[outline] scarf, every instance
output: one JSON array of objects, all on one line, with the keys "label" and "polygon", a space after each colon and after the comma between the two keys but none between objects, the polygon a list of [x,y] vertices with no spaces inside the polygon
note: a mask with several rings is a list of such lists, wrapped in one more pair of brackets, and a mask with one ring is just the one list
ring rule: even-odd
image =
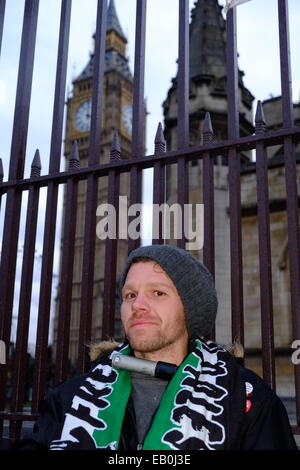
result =
[{"label": "scarf", "polygon": [[[231,366],[236,361],[225,349],[210,341],[196,340],[194,349],[184,360],[173,377],[167,385],[142,446],[142,450],[165,450],[220,449],[226,448],[226,422],[229,414],[234,421],[240,403],[244,404],[240,388],[232,385],[235,383],[236,367]],[[118,449],[123,421],[127,405],[131,392],[131,372],[116,369],[111,366],[111,359],[115,352],[127,355],[132,353],[129,344],[122,344],[113,351],[110,356],[95,366],[75,395],[70,410],[66,413],[59,438],[51,442],[50,450],[89,449]],[[229,396],[234,399],[228,401]]]}]

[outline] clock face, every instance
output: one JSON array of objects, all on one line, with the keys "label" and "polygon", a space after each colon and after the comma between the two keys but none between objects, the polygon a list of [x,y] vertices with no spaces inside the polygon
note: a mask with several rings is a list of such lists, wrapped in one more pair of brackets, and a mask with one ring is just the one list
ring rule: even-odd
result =
[{"label": "clock face", "polygon": [[131,136],[132,132],[132,105],[125,105],[122,110],[122,118],[123,124],[128,134]]},{"label": "clock face", "polygon": [[75,118],[75,125],[77,129],[78,130],[82,132],[86,132],[90,130],[91,118],[91,100],[87,100],[78,107],[76,111]]}]

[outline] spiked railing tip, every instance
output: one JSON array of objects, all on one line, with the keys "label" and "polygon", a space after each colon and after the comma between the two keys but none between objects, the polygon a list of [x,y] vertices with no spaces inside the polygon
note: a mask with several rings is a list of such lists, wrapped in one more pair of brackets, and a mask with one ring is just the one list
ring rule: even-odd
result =
[{"label": "spiked railing tip", "polygon": [[110,159],[112,161],[117,161],[121,160],[121,148],[120,144],[119,135],[118,131],[115,131],[113,138],[112,145],[111,144]]},{"label": "spiked railing tip", "polygon": [[155,142],[159,141],[163,141],[164,139],[164,137],[162,125],[160,121],[157,128],[155,139]]},{"label": "spiked railing tip", "polygon": [[208,112],[206,112],[203,124],[203,143],[209,143],[213,141],[213,136],[214,134],[211,120],[210,113]]},{"label": "spiked railing tip", "polygon": [[40,176],[41,170],[41,162],[39,149],[37,149],[34,156],[31,166],[31,177],[36,177]]},{"label": "spiked railing tip", "polygon": [[163,131],[162,124],[160,123],[159,122],[155,138],[155,154],[162,153],[166,151],[166,142]]},{"label": "spiked railing tip", "polygon": [[80,159],[79,155],[78,144],[77,140],[75,140],[72,145],[72,149],[69,158],[69,169],[79,169],[80,167]]},{"label": "spiked railing tip", "polygon": [[114,150],[121,151],[119,136],[119,135],[118,131],[115,131],[114,134],[113,138],[112,145],[111,149]]},{"label": "spiked railing tip", "polygon": [[265,133],[266,129],[266,122],[263,107],[262,102],[259,100],[258,99],[257,106],[255,117],[255,133],[258,134]]}]

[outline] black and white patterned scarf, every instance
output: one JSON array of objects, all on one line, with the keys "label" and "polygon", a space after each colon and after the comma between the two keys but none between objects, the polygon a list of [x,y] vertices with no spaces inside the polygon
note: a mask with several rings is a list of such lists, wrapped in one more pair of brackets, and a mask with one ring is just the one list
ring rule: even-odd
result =
[{"label": "black and white patterned scarf", "polygon": [[[211,341],[196,340],[196,347],[185,359],[166,388],[143,444],[144,450],[177,450],[226,449],[232,433],[236,432],[234,422],[238,423],[240,415],[245,409],[245,384],[239,380],[236,360],[224,349]],[[118,449],[119,442],[125,411],[131,392],[131,377],[130,372],[116,369],[111,366],[111,358],[114,353],[132,354],[129,344],[122,344],[109,356],[108,360],[96,365],[74,397],[70,410],[66,413],[62,431],[58,439],[52,441],[50,449],[54,450],[75,449]]]}]

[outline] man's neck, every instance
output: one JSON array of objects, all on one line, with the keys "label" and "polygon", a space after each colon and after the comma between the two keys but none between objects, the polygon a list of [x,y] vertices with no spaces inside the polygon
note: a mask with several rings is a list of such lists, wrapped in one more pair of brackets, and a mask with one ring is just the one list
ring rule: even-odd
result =
[{"label": "man's neck", "polygon": [[182,350],[171,350],[167,348],[163,350],[156,351],[150,352],[144,352],[134,351],[135,357],[142,359],[156,362],[160,361],[165,362],[179,366],[182,362],[186,356],[188,351],[187,347]]}]

